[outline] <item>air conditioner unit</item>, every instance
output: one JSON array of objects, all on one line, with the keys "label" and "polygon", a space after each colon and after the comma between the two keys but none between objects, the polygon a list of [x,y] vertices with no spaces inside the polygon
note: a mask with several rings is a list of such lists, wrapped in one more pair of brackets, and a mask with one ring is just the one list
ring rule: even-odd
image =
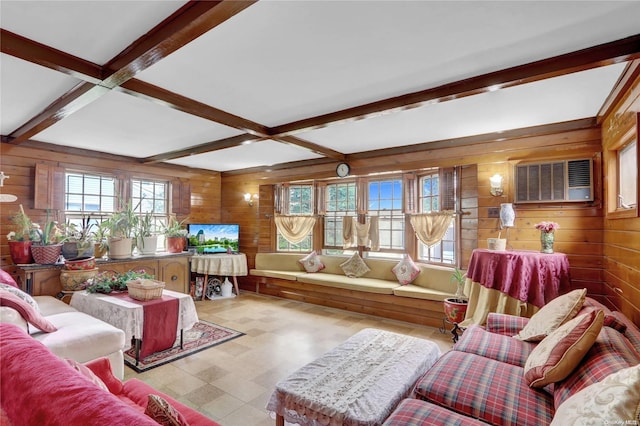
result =
[{"label": "air conditioner unit", "polygon": [[593,167],[591,159],[577,159],[552,162],[529,164],[521,164],[516,166],[516,203],[567,202],[578,202],[593,201],[594,197],[593,188]]}]

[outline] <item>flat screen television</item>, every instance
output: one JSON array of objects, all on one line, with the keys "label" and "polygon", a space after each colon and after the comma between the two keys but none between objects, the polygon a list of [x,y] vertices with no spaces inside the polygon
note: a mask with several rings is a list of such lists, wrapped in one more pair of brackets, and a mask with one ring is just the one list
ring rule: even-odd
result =
[{"label": "flat screen television", "polygon": [[233,252],[239,252],[239,224],[201,224],[187,224],[189,247],[191,249],[195,249],[198,254],[206,254],[227,253],[229,249]]}]

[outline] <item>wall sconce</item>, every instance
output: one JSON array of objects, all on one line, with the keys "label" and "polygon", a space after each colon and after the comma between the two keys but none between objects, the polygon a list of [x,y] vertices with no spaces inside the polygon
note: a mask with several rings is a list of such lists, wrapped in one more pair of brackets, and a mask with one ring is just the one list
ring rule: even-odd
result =
[{"label": "wall sconce", "polygon": [[254,194],[252,195],[249,193],[245,193],[244,196],[244,201],[247,202],[248,205],[252,207],[254,202],[254,200],[258,200],[259,198],[258,194]]},{"label": "wall sconce", "polygon": [[503,180],[502,176],[498,174],[496,174],[491,177],[490,178],[490,194],[493,196],[501,196],[504,192],[502,184]]}]

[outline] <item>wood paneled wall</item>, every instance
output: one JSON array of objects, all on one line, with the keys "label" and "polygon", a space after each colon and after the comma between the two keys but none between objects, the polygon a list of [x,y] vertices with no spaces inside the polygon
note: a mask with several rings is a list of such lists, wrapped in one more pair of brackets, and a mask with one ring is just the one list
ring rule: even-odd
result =
[{"label": "wood paneled wall", "polygon": [[[636,210],[633,217],[615,217],[609,214],[605,216],[603,230],[603,270],[604,290],[607,301],[621,310],[637,324],[640,324],[640,219]],[[636,74],[631,87],[625,95],[605,118],[602,125],[603,133],[603,150],[605,183],[616,180],[616,175],[608,169],[607,165],[612,154],[610,149],[618,140],[622,133],[619,129],[620,125],[626,122],[638,142],[638,116],[640,112],[640,75]],[[609,198],[609,186],[605,185],[605,200],[616,199],[616,194]],[[608,205],[607,211],[613,211]]]},{"label": "wood paneled wall", "polygon": [[143,165],[130,158],[61,148],[44,144],[35,144],[31,147],[0,143],[1,168],[10,178],[5,180],[2,193],[17,195],[18,201],[0,204],[0,248],[1,266],[6,269],[12,264],[8,249],[6,235],[11,229],[10,219],[22,203],[26,212],[34,222],[42,224],[46,217],[46,211],[34,208],[35,169],[37,163],[44,163],[69,169],[91,172],[99,172],[145,178],[173,180],[177,178],[189,182],[191,190],[191,211],[188,217],[188,222],[221,222],[221,173],[169,165]]}]

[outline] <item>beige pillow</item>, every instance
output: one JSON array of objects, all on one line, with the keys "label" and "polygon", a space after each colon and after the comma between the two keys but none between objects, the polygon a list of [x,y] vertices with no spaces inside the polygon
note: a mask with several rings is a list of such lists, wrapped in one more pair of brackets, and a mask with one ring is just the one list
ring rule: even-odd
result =
[{"label": "beige pillow", "polygon": [[604,313],[601,309],[581,315],[569,321],[550,334],[535,347],[528,357],[524,367],[524,379],[532,387],[541,387],[564,379],[573,371],[593,344],[602,328],[604,320]]},{"label": "beige pillow", "polygon": [[512,337],[520,340],[533,342],[540,341],[560,326],[573,318],[581,308],[584,302],[587,291],[586,289],[579,289],[558,297],[552,300],[532,316],[527,324],[518,334]]},{"label": "beige pillow", "polygon": [[358,252],[355,252],[347,261],[343,262],[340,266],[347,277],[359,277],[365,274],[371,270],[360,256]]},{"label": "beige pillow", "polygon": [[610,425],[638,424],[632,421],[639,419],[637,411],[640,405],[640,364],[619,371],[606,377],[601,381],[585,388],[570,397],[558,407],[550,426],[579,425],[577,424]]}]

